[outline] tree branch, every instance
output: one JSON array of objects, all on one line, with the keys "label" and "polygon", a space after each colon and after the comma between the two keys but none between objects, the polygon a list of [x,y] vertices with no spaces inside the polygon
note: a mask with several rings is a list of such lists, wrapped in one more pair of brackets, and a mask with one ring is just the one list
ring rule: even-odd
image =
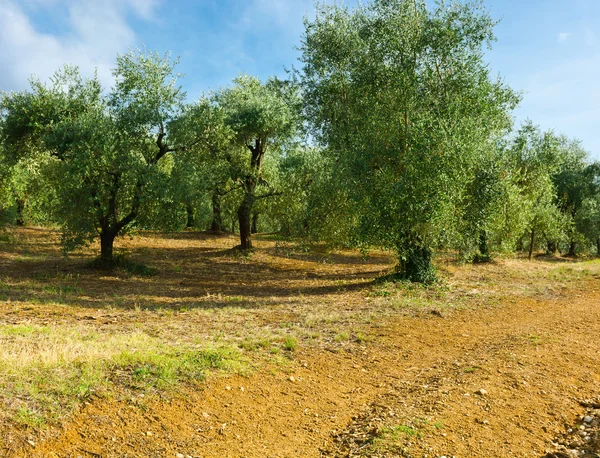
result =
[{"label": "tree branch", "polygon": [[275,196],[278,196],[283,194],[283,192],[279,191],[273,191],[266,194],[255,196],[256,201],[257,200]]}]

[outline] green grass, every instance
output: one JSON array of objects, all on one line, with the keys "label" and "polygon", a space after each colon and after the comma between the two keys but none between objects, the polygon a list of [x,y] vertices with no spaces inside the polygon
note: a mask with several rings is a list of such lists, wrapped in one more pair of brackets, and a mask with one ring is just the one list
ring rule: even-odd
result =
[{"label": "green grass", "polygon": [[20,423],[34,426],[56,420],[75,405],[93,394],[108,395],[115,389],[154,390],[166,390],[182,382],[195,382],[204,380],[209,370],[221,370],[229,372],[244,372],[246,364],[239,351],[227,346],[201,347],[196,345],[167,342],[139,331],[104,332],[83,326],[41,326],[27,325],[0,325],[0,391],[14,401],[5,409],[9,417]]},{"label": "green grass", "polygon": [[283,345],[284,345],[284,349],[291,352],[295,351],[298,347],[298,343],[296,338],[291,336],[289,336],[285,338]]},{"label": "green grass", "polygon": [[344,342],[349,340],[350,338],[350,334],[347,332],[339,332],[334,338],[334,340],[337,342]]},{"label": "green grass", "polygon": [[405,439],[420,438],[421,436],[421,430],[415,427],[407,425],[395,425],[397,426],[384,427],[380,429],[372,440],[370,448],[375,452],[379,452],[392,451],[398,447]]},{"label": "green grass", "polygon": [[470,366],[472,367],[467,367],[462,370],[465,373],[474,373],[480,369],[482,369],[478,366]]},{"label": "green grass", "polygon": [[363,344],[369,341],[371,339],[370,338],[365,332],[359,331],[357,331],[355,336],[356,342],[360,344]]},{"label": "green grass", "polygon": [[391,425],[380,428],[372,439],[367,452],[369,454],[376,454],[377,456],[404,456],[404,454],[398,455],[396,453],[402,451],[409,442],[419,439],[428,431],[435,430],[440,430],[444,428],[444,424],[440,421],[435,422],[422,418],[409,419],[407,423],[395,425]]}]

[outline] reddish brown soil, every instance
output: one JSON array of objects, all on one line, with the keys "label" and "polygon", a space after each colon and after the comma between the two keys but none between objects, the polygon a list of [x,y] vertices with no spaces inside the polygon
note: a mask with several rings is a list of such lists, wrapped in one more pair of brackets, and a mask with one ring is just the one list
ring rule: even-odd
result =
[{"label": "reddish brown soil", "polygon": [[[600,394],[600,296],[594,283],[578,297],[549,300],[526,300],[476,311],[464,311],[442,318],[400,318],[380,325],[378,338],[365,347],[336,353],[317,351],[299,352],[291,375],[264,371],[250,376],[212,379],[202,391],[185,390],[170,400],[153,399],[136,403],[99,400],[86,405],[56,438],[14,455],[26,457],[126,456],[173,457],[178,453],[195,457],[293,457],[348,456],[351,446],[357,454],[355,437],[369,436],[369,426],[415,424],[418,418],[429,421],[422,428],[421,437],[398,442],[398,448],[381,456],[541,457],[555,435],[571,424],[582,410],[576,400]],[[479,389],[487,390],[487,395],[476,394]]]},{"label": "reddish brown soil", "polygon": [[[511,298],[464,309],[408,316],[381,317],[369,325],[370,341],[361,344],[300,346],[288,367],[263,365],[249,376],[211,377],[202,388],[180,387],[179,392],[136,398],[93,398],[59,429],[46,431],[44,441],[24,430],[21,439],[7,444],[4,455],[22,457],[177,457],[324,457],[368,456],[375,457],[542,457],[551,447],[551,440],[575,422],[584,410],[577,401],[600,395],[600,283],[594,277],[578,284],[577,292],[567,289],[560,293]],[[367,300],[363,291],[342,291],[344,303]],[[395,427],[404,427],[393,438],[388,432]],[[336,300],[333,292],[325,300]]]}]

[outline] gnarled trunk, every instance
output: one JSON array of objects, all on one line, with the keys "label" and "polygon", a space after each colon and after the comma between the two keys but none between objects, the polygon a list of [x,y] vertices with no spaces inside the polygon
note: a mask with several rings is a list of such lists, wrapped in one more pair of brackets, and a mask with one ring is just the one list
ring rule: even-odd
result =
[{"label": "gnarled trunk", "polygon": [[532,229],[531,231],[530,240],[530,244],[529,248],[528,259],[531,260],[532,258],[534,245],[535,239],[535,230]]},{"label": "gnarled trunk", "polygon": [[240,231],[240,246],[244,251],[252,248],[251,236],[252,232],[252,227],[251,220],[253,207],[256,199],[255,191],[260,178],[262,163],[265,151],[265,145],[263,140],[256,138],[254,146],[247,145],[252,154],[250,167],[252,172],[245,178],[243,187],[246,192],[238,210],[238,216]]},{"label": "gnarled trunk", "polygon": [[568,256],[571,257],[576,257],[576,252],[577,242],[573,241],[572,240],[569,246]]},{"label": "gnarled trunk", "polygon": [[547,253],[550,255],[554,255],[556,254],[558,250],[557,243],[554,241],[548,241],[547,244]]},{"label": "gnarled trunk", "polygon": [[487,233],[484,229],[480,232],[478,244],[479,252],[475,258],[475,262],[481,262],[479,263],[488,262],[491,260],[491,256],[489,250]]},{"label": "gnarled trunk", "polygon": [[415,247],[408,250],[406,256],[400,260],[399,271],[401,277],[414,282],[423,283],[431,283],[436,280],[435,270],[432,263],[432,253],[430,249],[421,247],[419,248]]},{"label": "gnarled trunk", "polygon": [[16,202],[16,221],[15,221],[17,226],[24,226],[25,224],[23,216],[24,211],[25,207],[25,200],[21,199],[17,199]]},{"label": "gnarled trunk", "polygon": [[117,233],[115,230],[109,228],[107,229],[103,229],[100,235],[101,251],[100,260],[103,265],[109,265],[114,262],[113,251],[114,243]]}]

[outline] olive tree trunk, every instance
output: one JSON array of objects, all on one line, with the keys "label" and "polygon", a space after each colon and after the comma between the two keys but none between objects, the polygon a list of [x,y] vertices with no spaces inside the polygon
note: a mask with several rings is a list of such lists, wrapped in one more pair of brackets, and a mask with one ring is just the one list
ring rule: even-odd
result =
[{"label": "olive tree trunk", "polygon": [[195,223],[194,212],[193,206],[190,203],[186,204],[187,218],[186,228],[193,228]]},{"label": "olive tree trunk", "polygon": [[216,232],[220,232],[226,230],[223,224],[221,208],[221,193],[217,190],[213,193],[212,200],[212,208],[213,216],[211,226],[211,230]]},{"label": "olive tree trunk", "polygon": [[113,253],[114,241],[118,232],[111,229],[103,229],[100,235],[101,251],[100,260],[103,265],[111,265],[114,261]]},{"label": "olive tree trunk", "polygon": [[238,209],[238,217],[240,233],[240,247],[244,250],[252,249],[251,230],[251,221],[252,207],[254,203],[254,189],[248,189],[240,206]]},{"label": "olive tree trunk", "polygon": [[529,248],[528,259],[531,260],[532,258],[534,246],[535,238],[535,231],[533,228],[531,231],[530,240],[530,244]]},{"label": "olive tree trunk", "polygon": [[402,278],[415,282],[428,284],[436,280],[435,270],[432,261],[432,252],[429,248],[419,247],[412,247],[408,250],[403,250],[407,254],[400,259],[399,269],[399,273]]}]

